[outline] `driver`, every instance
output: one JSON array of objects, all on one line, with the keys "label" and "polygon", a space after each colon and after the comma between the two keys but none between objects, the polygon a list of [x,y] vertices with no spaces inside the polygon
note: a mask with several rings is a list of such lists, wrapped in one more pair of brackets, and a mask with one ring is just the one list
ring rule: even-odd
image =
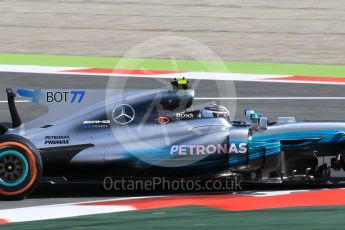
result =
[{"label": "driver", "polygon": [[171,82],[172,87],[173,85],[173,89],[183,89],[185,90],[189,88],[188,85],[189,81],[184,77],[181,79],[174,78]]},{"label": "driver", "polygon": [[189,81],[183,77],[183,78],[178,80],[178,84],[181,88],[182,86],[182,89],[186,89],[184,90],[188,89],[188,83]]}]

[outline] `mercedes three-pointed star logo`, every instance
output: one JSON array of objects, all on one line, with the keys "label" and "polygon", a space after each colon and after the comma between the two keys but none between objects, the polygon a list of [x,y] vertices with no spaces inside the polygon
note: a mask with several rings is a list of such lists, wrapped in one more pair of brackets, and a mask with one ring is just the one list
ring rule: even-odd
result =
[{"label": "mercedes three-pointed star logo", "polygon": [[124,125],[129,123],[133,121],[135,117],[135,112],[133,108],[130,105],[126,104],[122,104],[118,105],[113,109],[112,116],[113,119],[116,123]]}]

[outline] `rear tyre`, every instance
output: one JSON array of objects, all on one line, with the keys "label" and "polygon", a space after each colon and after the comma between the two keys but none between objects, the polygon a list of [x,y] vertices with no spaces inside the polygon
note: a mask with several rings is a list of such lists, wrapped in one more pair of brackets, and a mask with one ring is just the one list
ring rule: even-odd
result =
[{"label": "rear tyre", "polygon": [[0,138],[0,199],[13,200],[17,200],[25,198],[26,196],[36,188],[39,183],[42,176],[42,172],[43,166],[41,157],[39,152],[33,144],[21,136],[13,135],[5,135]]}]

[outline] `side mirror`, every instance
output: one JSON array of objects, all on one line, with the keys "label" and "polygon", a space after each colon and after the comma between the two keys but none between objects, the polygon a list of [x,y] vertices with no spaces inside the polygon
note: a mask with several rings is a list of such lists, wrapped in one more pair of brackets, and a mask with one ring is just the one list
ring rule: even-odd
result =
[{"label": "side mirror", "polygon": [[251,115],[255,113],[255,111],[251,109],[245,109],[244,112],[245,117],[246,121],[247,126],[248,125],[251,125],[252,122]]},{"label": "side mirror", "polygon": [[260,116],[259,114],[254,112],[255,113],[251,114],[250,118],[251,122],[251,129],[253,130],[257,130],[255,131],[259,130],[259,120]]},{"label": "side mirror", "polygon": [[259,120],[259,125],[258,125],[260,130],[267,130],[268,122],[268,118],[266,117],[260,117]]}]

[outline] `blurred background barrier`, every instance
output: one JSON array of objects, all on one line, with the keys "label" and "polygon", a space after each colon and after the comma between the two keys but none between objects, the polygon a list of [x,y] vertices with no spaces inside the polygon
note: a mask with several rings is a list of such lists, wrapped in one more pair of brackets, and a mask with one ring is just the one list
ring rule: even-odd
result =
[{"label": "blurred background barrier", "polygon": [[[223,0],[216,1],[210,0],[187,1],[183,0],[166,1],[154,0],[20,0],[1,0],[0,5],[0,53],[25,53],[121,56],[138,44],[153,38],[163,36],[177,36],[186,37],[202,43],[207,46],[225,60],[288,63],[343,64],[345,57],[345,25],[345,3],[341,0],[326,1],[316,0],[291,0],[287,1],[265,0],[233,0],[229,1]],[[166,58],[164,54],[179,59],[187,58],[182,49],[175,49],[174,45],[164,46],[164,52],[151,49],[131,54],[137,57],[151,57]]]}]

